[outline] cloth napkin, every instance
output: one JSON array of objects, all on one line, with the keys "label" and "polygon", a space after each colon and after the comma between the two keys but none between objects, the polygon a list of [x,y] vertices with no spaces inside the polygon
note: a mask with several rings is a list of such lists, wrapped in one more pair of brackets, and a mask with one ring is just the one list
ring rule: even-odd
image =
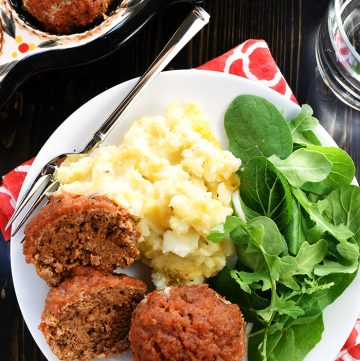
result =
[{"label": "cloth napkin", "polygon": [[[220,56],[202,65],[198,69],[210,70],[232,74],[260,82],[262,84],[280,93],[289,99],[296,103],[297,102],[290,88],[275,62],[265,41],[251,39]],[[33,161],[33,158],[16,168],[3,177],[3,183],[0,187],[0,229],[3,234],[5,240],[10,239],[10,231],[5,232],[4,227],[13,212],[22,184]],[[348,339],[342,349],[339,353],[335,361],[353,361],[360,360],[360,317],[356,323]]]}]

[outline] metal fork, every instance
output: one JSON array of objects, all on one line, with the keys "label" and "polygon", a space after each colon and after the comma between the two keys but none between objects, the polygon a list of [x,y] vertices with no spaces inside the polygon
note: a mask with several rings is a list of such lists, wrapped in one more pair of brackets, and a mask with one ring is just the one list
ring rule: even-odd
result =
[{"label": "metal fork", "polygon": [[[60,185],[54,176],[55,171],[69,154],[88,154],[99,146],[111,132],[120,120],[122,115],[135,101],[142,92],[169,63],[186,44],[208,23],[210,16],[205,10],[197,5],[190,13],[177,30],[161,52],[147,70],[138,81],[134,87],[95,133],[83,150],[59,155],[47,163],[38,174],[33,182],[28,188],[17,204],[13,214],[6,226],[5,231],[23,213],[16,228],[12,231],[12,237],[16,234],[38,206],[44,201],[48,202],[48,194],[57,190]],[[23,211],[26,206],[28,206],[24,213]]]}]

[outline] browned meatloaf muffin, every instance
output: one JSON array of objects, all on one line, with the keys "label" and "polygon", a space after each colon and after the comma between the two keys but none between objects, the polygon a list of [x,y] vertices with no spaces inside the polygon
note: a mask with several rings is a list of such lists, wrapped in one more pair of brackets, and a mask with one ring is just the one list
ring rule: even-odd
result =
[{"label": "browned meatloaf muffin", "polygon": [[66,194],[55,195],[51,200],[25,227],[25,241],[23,250],[28,263],[34,263],[38,274],[51,286],[55,286],[71,274],[72,269],[80,265],[93,266],[103,272],[113,272],[117,266],[124,268],[133,262],[140,255],[135,243],[140,235],[136,227],[138,222],[124,209],[118,206],[107,198],[102,196],[77,196]]},{"label": "browned meatloaf muffin", "polygon": [[43,333],[51,349],[59,359],[67,361],[77,359],[81,361],[85,361],[98,357],[103,357],[124,352],[129,348],[128,334],[133,310],[145,295],[147,288],[144,282],[124,275],[106,275],[89,268],[78,268],[71,279],[67,279],[57,287],[50,289],[42,316],[42,320],[39,328]]},{"label": "browned meatloaf muffin", "polygon": [[240,310],[238,306],[228,302],[206,285],[192,285],[178,288],[168,288],[162,291],[155,291],[149,294],[137,307],[133,315],[129,336],[131,344],[131,348],[135,361],[196,361],[202,360],[207,361],[219,360],[228,361],[241,361],[245,353],[245,323]]},{"label": "browned meatloaf muffin", "polygon": [[103,18],[112,0],[23,0],[24,8],[44,26],[45,30],[51,33],[62,34],[68,34],[76,31],[79,29],[92,23],[99,18]]}]

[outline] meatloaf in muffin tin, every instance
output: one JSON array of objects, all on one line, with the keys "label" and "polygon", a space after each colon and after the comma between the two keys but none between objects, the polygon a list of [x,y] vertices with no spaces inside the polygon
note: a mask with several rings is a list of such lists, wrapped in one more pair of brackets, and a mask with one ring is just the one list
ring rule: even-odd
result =
[{"label": "meatloaf in muffin tin", "polygon": [[47,32],[57,34],[69,34],[85,27],[91,24],[96,20],[100,20],[106,18],[109,7],[114,0],[23,0],[23,5],[27,12],[39,21]]}]

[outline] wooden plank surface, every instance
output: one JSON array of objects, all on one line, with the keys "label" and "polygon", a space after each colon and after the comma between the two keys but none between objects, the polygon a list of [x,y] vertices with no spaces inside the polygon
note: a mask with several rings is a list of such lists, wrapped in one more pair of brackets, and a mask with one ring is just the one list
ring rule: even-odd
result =
[{"label": "wooden plank surface", "polygon": [[[33,76],[24,83],[0,112],[0,175],[5,173],[21,162],[36,154],[48,137],[64,119],[85,102],[99,93],[118,83],[140,75],[144,71],[164,45],[189,10],[189,5],[179,4],[169,7],[153,19],[134,37],[115,53],[94,63],[68,69],[49,71]],[[211,22],[176,58],[168,69],[178,69],[195,67],[225,52],[249,38],[261,38],[266,40],[279,66],[294,91],[301,101],[305,100],[306,89],[301,78],[301,66],[307,54],[302,54],[303,44],[309,36],[307,29],[313,31],[324,13],[327,0],[208,0],[203,4],[211,16]],[[312,76],[306,76],[308,82]]]}]

